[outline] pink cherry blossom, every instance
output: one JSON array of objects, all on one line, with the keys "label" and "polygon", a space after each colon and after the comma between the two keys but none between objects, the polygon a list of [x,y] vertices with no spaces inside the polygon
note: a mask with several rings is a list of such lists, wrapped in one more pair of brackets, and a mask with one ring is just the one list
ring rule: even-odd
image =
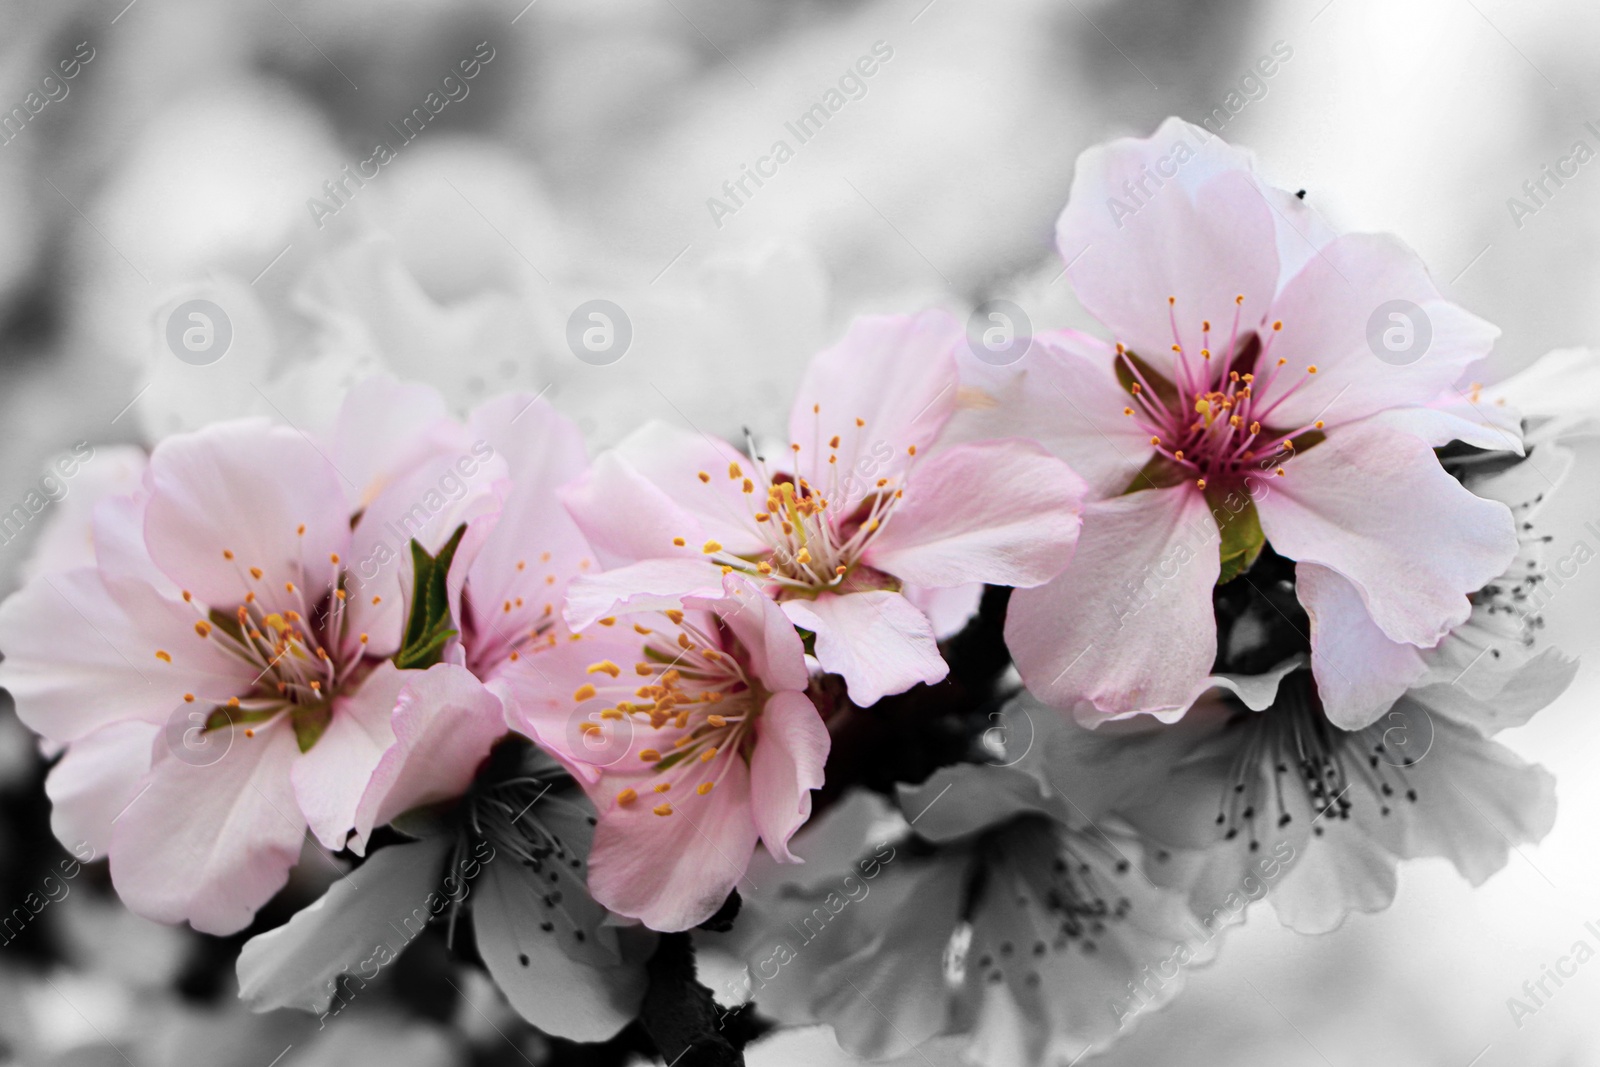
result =
[{"label": "pink cherry blossom", "polygon": [[350,425],[376,425],[375,407],[403,416],[410,390],[380,382],[352,396],[330,441],[257,420],[226,423],[166,440],[154,450],[137,492],[104,500],[94,509],[94,565],[44,573],[0,606],[0,682],[13,692],[22,721],[67,752],[50,777],[58,829],[74,831],[110,857],[113,882],[126,903],[141,915],[220,934],[240,930],[287,878],[308,827],[327,848],[342,848],[387,748],[418,743],[390,724],[396,709],[429,697],[427,689],[403,699],[409,678],[430,679],[434,672],[401,672],[388,659],[399,648],[410,581],[407,542],[415,537],[431,552],[492,497],[487,487],[505,476],[504,464],[494,456],[473,458],[471,478],[450,452],[470,446],[426,417],[415,429],[431,448],[396,432],[385,464],[377,435],[350,432]]},{"label": "pink cherry blossom", "polygon": [[747,575],[778,600],[793,623],[815,635],[815,656],[825,669],[845,677],[851,699],[862,706],[948,673],[939,654],[936,627],[922,607],[931,591],[956,590],[970,609],[973,583],[1034,587],[1059,574],[1074,550],[1083,483],[1068,467],[1033,443],[1007,437],[942,447],[939,436],[957,407],[958,375],[953,351],[960,338],[959,325],[941,312],[856,319],[843,341],[814,358],[791,413],[787,446],[780,455],[751,457],[695,431],[649,424],[600,459],[566,496],[573,515],[612,570],[573,583],[567,620],[579,630],[614,610],[656,608],[685,593],[716,594],[722,569]]},{"label": "pink cherry blossom", "polygon": [[689,929],[714,913],[744,874],[758,841],[780,862],[797,862],[787,843],[811,813],[811,790],[821,787],[830,741],[821,717],[805,691],[809,680],[801,641],[784,612],[745,578],[729,574],[717,596],[685,597],[677,607],[612,617],[554,648],[524,688],[546,685],[565,705],[539,714],[577,724],[592,744],[579,748],[595,766],[599,780],[587,786],[601,813],[590,859],[590,889],[600,904],[663,932]]},{"label": "pink cherry blossom", "polygon": [[[1414,650],[1433,647],[1472,610],[1467,596],[1503,571],[1517,547],[1507,507],[1475,496],[1442,469],[1430,446],[1439,425],[1421,418],[1489,348],[1497,330],[1442,298],[1417,257],[1391,237],[1331,234],[1300,199],[1264,184],[1248,156],[1174,118],[1146,140],[1123,139],[1083,154],[1057,240],[1078,298],[1118,339],[1114,345],[1071,331],[1036,339],[1028,359],[1004,372],[975,367],[970,377],[996,401],[988,417],[1033,435],[1087,478],[1095,490],[1073,563],[1058,579],[1012,597],[1006,635],[1024,680],[1038,696],[1091,722],[1143,713],[1176,719],[1206,685],[1218,646],[1210,599],[1227,553],[1234,573],[1266,542],[1302,567],[1300,597],[1312,618],[1312,665],[1334,721],[1353,728],[1370,721],[1417,678],[1422,660],[1403,650],[1375,662],[1347,654],[1353,634],[1370,629]],[[1380,360],[1369,343],[1369,320],[1390,301],[1408,301],[1432,332],[1429,348],[1414,360]],[[982,416],[964,434],[984,433]]]}]

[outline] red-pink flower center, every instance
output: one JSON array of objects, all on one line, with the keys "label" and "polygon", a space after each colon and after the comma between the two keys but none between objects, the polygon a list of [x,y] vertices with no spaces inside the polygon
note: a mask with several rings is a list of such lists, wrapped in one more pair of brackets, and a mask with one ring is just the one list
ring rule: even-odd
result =
[{"label": "red-pink flower center", "polygon": [[687,791],[706,797],[725,776],[733,759],[742,759],[764,701],[764,691],[746,665],[713,633],[707,632],[675,608],[664,613],[598,620],[602,626],[630,625],[642,640],[639,660],[628,670],[607,659],[587,666],[591,678],[572,694],[578,706],[599,700],[607,706],[579,726],[586,743],[604,747],[633,740],[630,755],[647,766],[639,782],[616,795],[620,806],[630,807],[646,796],[656,816],[674,814],[673,800]]},{"label": "red-pink flower center", "polygon": [[1321,419],[1292,429],[1276,428],[1273,418],[1283,404],[1319,372],[1315,363],[1304,367],[1304,374],[1284,372],[1289,361],[1271,354],[1284,324],[1275,320],[1267,330],[1246,329],[1241,335],[1240,311],[1245,297],[1236,297],[1236,312],[1224,349],[1213,351],[1213,324],[1208,320],[1201,323],[1202,348],[1193,353],[1183,345],[1176,317],[1175,298],[1169,298],[1169,321],[1173,338],[1173,381],[1162,378],[1118,343],[1119,369],[1127,376],[1132,400],[1123,413],[1150,433],[1150,443],[1156,452],[1194,476],[1198,487],[1237,483],[1251,473],[1283,476],[1285,462],[1295,454],[1297,437],[1323,429]]}]

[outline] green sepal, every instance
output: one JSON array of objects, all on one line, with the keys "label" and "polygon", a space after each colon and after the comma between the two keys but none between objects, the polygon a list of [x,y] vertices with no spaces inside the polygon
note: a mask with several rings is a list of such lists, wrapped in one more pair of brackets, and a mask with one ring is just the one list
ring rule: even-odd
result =
[{"label": "green sepal", "polygon": [[[1247,571],[1261,554],[1266,542],[1253,498],[1238,488],[1228,490],[1208,488],[1205,493],[1207,503],[1218,526],[1220,537],[1220,568],[1216,585],[1226,584]],[[1228,497],[1244,497],[1244,506],[1236,511],[1228,506]]]},{"label": "green sepal", "polygon": [[332,718],[331,705],[323,703],[314,705],[296,706],[292,711],[290,717],[299,748],[302,753],[309,751],[326,730]]},{"label": "green sepal", "polygon": [[215,706],[207,717],[204,728],[207,732],[230,726],[249,726],[267,721],[275,717],[279,712],[275,709],[248,711],[222,706]]},{"label": "green sepal", "polygon": [[1130,362],[1164,405],[1170,410],[1179,410],[1179,395],[1175,385],[1132,351],[1126,351],[1117,358],[1114,365],[1117,378],[1126,392],[1133,393],[1133,386],[1138,380],[1129,366]]},{"label": "green sepal", "polygon": [[436,556],[430,556],[417,540],[413,539],[410,544],[414,570],[414,582],[410,613],[401,647],[392,660],[401,669],[425,669],[442,661],[442,648],[458,632],[452,624],[448,601],[447,579],[452,559],[467,528],[462,523]]},{"label": "green sepal", "polygon": [[1291,439],[1295,455],[1308,450],[1326,439],[1326,434],[1322,431],[1313,429],[1305,432]]},{"label": "green sepal", "polygon": [[1149,461],[1134,476],[1121,495],[1127,495],[1141,490],[1169,488],[1197,478],[1195,472],[1159,452],[1152,455]]}]

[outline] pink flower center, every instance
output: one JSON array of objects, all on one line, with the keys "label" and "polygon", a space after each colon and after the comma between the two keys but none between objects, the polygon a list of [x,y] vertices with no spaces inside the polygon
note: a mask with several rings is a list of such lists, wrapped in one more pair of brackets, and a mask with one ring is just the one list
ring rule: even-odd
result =
[{"label": "pink flower center", "polygon": [[1169,320],[1173,337],[1174,381],[1167,381],[1118,343],[1119,371],[1126,375],[1133,402],[1123,412],[1149,433],[1154,451],[1196,478],[1197,487],[1238,483],[1251,473],[1285,475],[1283,463],[1294,456],[1298,438],[1323,429],[1321,419],[1290,430],[1273,428],[1273,414],[1319,372],[1315,363],[1307,366],[1303,377],[1283,374],[1288,359],[1271,357],[1283,324],[1276,320],[1265,334],[1248,329],[1241,338],[1239,316],[1244,296],[1236,297],[1236,312],[1226,347],[1220,355],[1212,353],[1212,322],[1202,321],[1200,352],[1188,352],[1182,343],[1176,320],[1175,298],[1169,298]]},{"label": "pink flower center", "polygon": [[[638,802],[641,792],[653,795],[655,815],[673,815],[672,793],[689,789],[699,796],[709,795],[726,774],[733,759],[743,758],[753,738],[752,727],[764,703],[764,690],[748,668],[714,636],[674,609],[663,613],[631,616],[631,626],[642,639],[640,660],[632,666],[632,680],[624,680],[624,669],[608,659],[589,665],[586,672],[597,680],[581,685],[572,696],[579,705],[601,699],[608,705],[579,726],[586,744],[605,746],[627,742],[648,730],[645,747],[637,749],[636,758],[648,767],[638,785],[621,790],[616,799],[625,808]],[[605,626],[619,625],[619,620],[609,617],[598,621]]]},{"label": "pink flower center", "polygon": [[[735,556],[714,540],[706,542],[701,550],[726,573],[737,571],[768,585],[778,599],[813,596],[822,591],[838,589],[856,574],[851,586],[877,588],[893,583],[887,576],[857,572],[862,553],[884,529],[902,501],[912,463],[889,466],[901,453],[882,441],[863,457],[858,447],[867,423],[858,417],[854,421],[856,468],[841,471],[838,456],[842,435],[826,438],[827,483],[818,487],[801,475],[773,469],[759,454],[751,462],[753,476],[747,475],[739,462],[730,463],[726,477],[739,484],[746,503],[745,525],[765,546],[765,552]],[[820,427],[820,405],[813,405],[819,428],[812,448],[822,455],[825,446]],[[797,461],[803,446],[795,441],[789,448]],[[701,470],[698,480],[708,485],[714,476]],[[915,461],[916,445],[905,448],[906,458]],[[674,540],[682,548],[683,537]]]},{"label": "pink flower center", "polygon": [[[242,586],[240,600],[230,609],[201,605],[187,589],[181,595],[196,610],[195,632],[199,639],[216,643],[228,655],[241,660],[256,672],[252,683],[220,702],[227,720],[247,725],[265,722],[284,712],[292,713],[306,749],[326,728],[334,695],[357,685],[378,661],[365,655],[368,635],[350,632],[343,567],[337,553],[329,557],[334,567],[332,583],[325,588],[307,589],[302,565],[294,566],[291,573],[276,575],[237,559],[231,550],[223,548],[222,557],[234,565]],[[157,657],[170,661],[170,653],[157,649]],[[185,693],[185,702],[195,702],[196,694]]]}]

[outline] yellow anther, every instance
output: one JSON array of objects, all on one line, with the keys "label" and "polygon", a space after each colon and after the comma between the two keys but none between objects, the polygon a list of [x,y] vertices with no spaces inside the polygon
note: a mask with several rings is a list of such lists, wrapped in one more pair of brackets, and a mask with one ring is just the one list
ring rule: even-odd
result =
[{"label": "yellow anther", "polygon": [[743,476],[743,472],[737,462],[730,462],[728,470],[728,475],[730,480],[738,480]]},{"label": "yellow anther", "polygon": [[703,751],[699,758],[701,762],[710,762],[717,754],[718,750],[715,746]]},{"label": "yellow anther", "polygon": [[249,568],[249,572],[253,578],[258,580],[262,578],[263,572],[261,568],[253,566]]},{"label": "yellow anther", "polygon": [[197,634],[203,638],[208,637],[212,627],[210,623],[204,620],[197,620],[194,624],[194,629]]},{"label": "yellow anther", "polygon": [[222,554],[225,560],[234,560],[234,555],[232,551],[227,549],[223,549]]},{"label": "yellow anther", "polygon": [[617,803],[622,806],[626,806],[637,800],[637,794],[635,790],[631,788],[626,788],[619,792],[616,797]]},{"label": "yellow anther", "polygon": [[707,540],[702,547],[703,554],[713,554],[722,550],[722,545],[718,542],[714,540]]},{"label": "yellow anther", "polygon": [[658,793],[665,793],[670,791],[671,787],[670,783],[663,782],[654,786],[654,791]]},{"label": "yellow anther", "polygon": [[704,796],[710,793],[713,789],[714,783],[710,781],[701,783],[695,788],[698,795]]},{"label": "yellow anther", "polygon": [[172,662],[172,656],[166,651],[161,649],[155,650],[155,657],[169,664]]},{"label": "yellow anther", "polygon": [[583,702],[597,697],[597,689],[592,683],[584,683],[575,690],[572,695],[573,700],[577,702]]},{"label": "yellow anther", "polygon": [[704,483],[709,483],[710,479],[710,475],[706,472],[700,471],[697,476]]},{"label": "yellow anther", "polygon": [[674,812],[670,803],[663,803],[652,808],[653,814],[664,817],[669,816]]},{"label": "yellow anther", "polygon": [[614,678],[620,677],[621,669],[616,664],[609,660],[604,660],[590,665],[586,669],[586,673],[592,674],[597,673],[604,673]]},{"label": "yellow anther", "polygon": [[609,627],[614,626],[617,620],[614,616],[608,616],[597,620],[600,625]]},{"label": "yellow anther", "polygon": [[642,762],[650,763],[659,762],[662,758],[660,752],[654,749],[646,749],[639,752],[639,757]]}]

